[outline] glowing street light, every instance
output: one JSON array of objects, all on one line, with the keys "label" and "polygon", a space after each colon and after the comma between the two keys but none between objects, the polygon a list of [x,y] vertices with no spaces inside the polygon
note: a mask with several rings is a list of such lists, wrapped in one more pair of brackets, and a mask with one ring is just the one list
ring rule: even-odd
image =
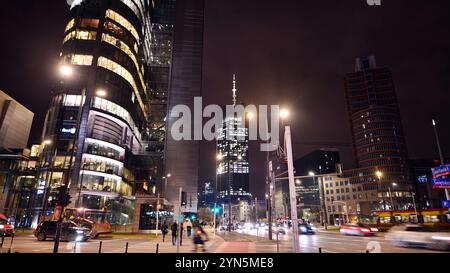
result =
[{"label": "glowing street light", "polygon": [[380,171],[376,171],[375,174],[379,180],[380,179],[383,177],[383,173]]},{"label": "glowing street light", "polygon": [[279,114],[281,119],[285,119],[289,117],[289,111],[286,109],[281,109],[280,114]]},{"label": "glowing street light", "polygon": [[315,176],[315,173],[312,171],[311,171],[307,174],[310,176]]},{"label": "glowing street light", "polygon": [[65,77],[70,76],[73,74],[73,70],[70,66],[66,65],[62,65],[64,66],[61,66],[60,71],[61,75]]},{"label": "glowing street light", "polygon": [[96,95],[100,97],[104,97],[108,94],[107,93],[104,89],[99,89],[98,91],[97,89]]},{"label": "glowing street light", "polygon": [[43,142],[43,146],[50,145],[52,144],[52,140],[44,140]]},{"label": "glowing street light", "polygon": [[222,160],[223,159],[223,155],[222,154],[218,154],[217,157],[218,160]]}]

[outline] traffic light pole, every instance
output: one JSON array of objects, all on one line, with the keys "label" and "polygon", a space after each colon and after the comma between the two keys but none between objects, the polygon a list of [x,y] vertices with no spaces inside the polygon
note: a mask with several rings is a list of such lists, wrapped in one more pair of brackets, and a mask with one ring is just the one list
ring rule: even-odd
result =
[{"label": "traffic light pole", "polygon": [[59,198],[59,202],[61,206],[61,210],[58,217],[54,245],[53,253],[55,254],[58,253],[59,248],[59,244],[62,230],[63,215],[65,208],[68,204],[70,202],[70,198],[68,194],[67,193],[67,187],[68,186],[64,185],[60,188]]}]

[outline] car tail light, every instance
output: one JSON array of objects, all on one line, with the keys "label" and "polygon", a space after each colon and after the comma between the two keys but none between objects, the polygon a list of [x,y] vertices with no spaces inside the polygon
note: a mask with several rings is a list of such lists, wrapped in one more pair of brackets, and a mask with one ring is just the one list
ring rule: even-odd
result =
[{"label": "car tail light", "polygon": [[365,228],[361,229],[362,232],[370,232],[370,230]]}]

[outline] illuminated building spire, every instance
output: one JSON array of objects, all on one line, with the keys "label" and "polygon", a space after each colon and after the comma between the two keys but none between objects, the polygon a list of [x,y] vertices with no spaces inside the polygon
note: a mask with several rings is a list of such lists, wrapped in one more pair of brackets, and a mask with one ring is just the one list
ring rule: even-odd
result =
[{"label": "illuminated building spire", "polygon": [[237,91],[236,86],[236,76],[237,75],[233,74],[233,90],[232,88],[233,96],[233,106],[236,106]]}]

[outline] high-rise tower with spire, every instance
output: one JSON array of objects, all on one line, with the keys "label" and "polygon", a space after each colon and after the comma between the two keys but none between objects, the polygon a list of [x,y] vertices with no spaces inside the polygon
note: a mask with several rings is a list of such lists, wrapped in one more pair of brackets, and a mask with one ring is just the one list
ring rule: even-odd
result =
[{"label": "high-rise tower with spire", "polygon": [[[241,201],[247,201],[251,199],[249,184],[249,165],[248,154],[249,135],[248,128],[245,126],[243,117],[234,116],[226,117],[221,128],[218,130],[217,153],[217,187],[219,203],[231,203],[235,204]],[[236,75],[233,75],[233,79],[232,98],[233,106],[237,106],[237,86]]]}]

